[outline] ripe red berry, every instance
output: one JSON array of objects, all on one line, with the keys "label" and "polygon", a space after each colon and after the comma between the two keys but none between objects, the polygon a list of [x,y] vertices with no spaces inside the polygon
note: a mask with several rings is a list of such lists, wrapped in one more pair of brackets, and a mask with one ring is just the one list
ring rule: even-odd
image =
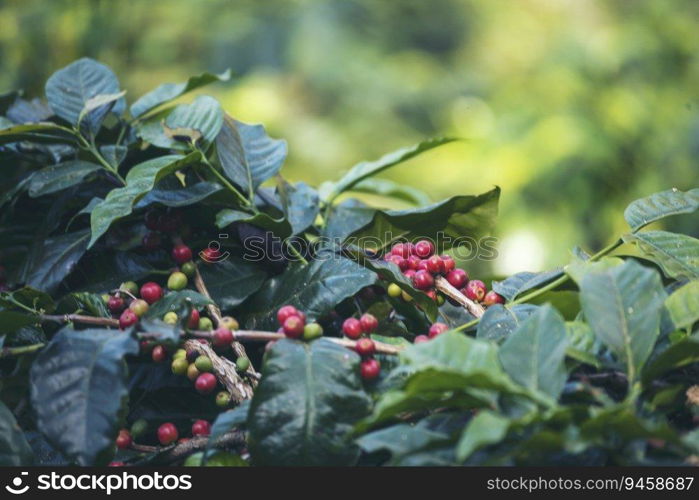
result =
[{"label": "ripe red berry", "polygon": [[445,273],[448,273],[455,269],[456,264],[454,260],[451,256],[445,254],[440,257],[442,259]]},{"label": "ripe red berry", "polygon": [[485,285],[482,281],[478,280],[472,280],[467,283],[466,287],[461,292],[468,298],[474,301],[480,302],[485,297],[487,290]]},{"label": "ripe red berry", "polygon": [[425,266],[428,271],[433,274],[439,274],[443,272],[444,268],[443,260],[437,255],[433,255],[426,259],[426,263]]},{"label": "ripe red berry", "polygon": [[369,313],[365,313],[360,317],[360,321],[361,327],[363,332],[368,334],[374,332],[378,327],[379,322],[376,317]]},{"label": "ripe red berry", "polygon": [[150,305],[151,305],[161,299],[163,295],[163,289],[157,283],[153,282],[148,282],[141,286],[140,293],[141,297]]},{"label": "ripe red berry", "polygon": [[165,348],[161,345],[156,345],[153,349],[151,353],[152,360],[157,363],[159,363],[165,360],[167,354]]},{"label": "ripe red berry", "polygon": [[213,332],[213,338],[212,342],[215,347],[221,348],[229,346],[234,341],[234,336],[232,332],[228,328],[220,327]]},{"label": "ripe red berry", "polygon": [[464,270],[460,269],[455,269],[451,271],[446,275],[447,281],[454,287],[458,289],[463,288],[466,284],[468,280],[468,275]]},{"label": "ripe red berry", "polygon": [[420,268],[420,264],[422,260],[418,256],[414,255],[410,255],[407,260],[407,264],[409,269],[413,270],[417,270]]},{"label": "ripe red berry", "polygon": [[144,235],[142,240],[142,244],[144,248],[148,251],[153,251],[161,247],[162,239],[160,234],[155,232],[149,232]]},{"label": "ripe red berry", "polygon": [[365,357],[373,355],[376,349],[375,343],[372,339],[368,338],[360,338],[355,345],[355,351],[361,356]]},{"label": "ripe red berry", "polygon": [[425,292],[428,297],[434,301],[437,301],[438,296],[437,295],[436,291],[433,289],[431,289]]},{"label": "ripe red berry", "polygon": [[221,257],[221,251],[218,249],[208,247],[201,252],[202,258],[205,262],[214,263],[218,262]]},{"label": "ripe red berry", "polygon": [[435,250],[433,243],[428,240],[420,240],[415,244],[414,253],[419,257],[424,259],[427,258],[433,254]]},{"label": "ripe red berry", "polygon": [[122,449],[126,449],[130,447],[132,443],[132,439],[131,435],[127,429],[120,430],[117,438],[116,439],[116,444],[117,448]]},{"label": "ripe red berry", "polygon": [[494,291],[490,290],[492,291],[487,292],[483,300],[483,305],[490,306],[496,304],[504,304],[505,300],[503,297]]},{"label": "ripe red berry", "polygon": [[429,337],[425,335],[419,335],[417,336],[416,336],[413,342],[415,343],[413,344],[417,344],[429,341]]},{"label": "ripe red berry", "polygon": [[126,305],[124,300],[121,296],[115,295],[110,297],[107,303],[107,308],[108,306],[109,311],[115,314],[123,311]]},{"label": "ripe red berry", "polygon": [[298,316],[294,315],[289,317],[284,321],[283,326],[283,330],[285,335],[290,338],[300,338],[303,334],[305,325],[303,320]]},{"label": "ripe red berry", "polygon": [[187,326],[190,329],[196,329],[198,326],[200,318],[200,314],[198,310],[194,309],[192,309]]},{"label": "ripe red berry", "polygon": [[413,283],[416,289],[423,290],[428,290],[434,286],[434,279],[428,271],[424,270],[418,270],[412,279]]},{"label": "ripe red berry", "polygon": [[370,381],[375,379],[379,376],[380,372],[380,363],[376,359],[372,358],[367,358],[361,362],[360,369],[361,377],[366,381]]},{"label": "ripe red berry", "polygon": [[158,428],[157,433],[158,438],[159,442],[163,445],[168,445],[178,440],[178,432],[176,427],[171,423],[164,423]]},{"label": "ripe red berry", "polygon": [[440,322],[436,322],[438,323],[435,323],[430,326],[428,334],[429,338],[433,338],[445,332],[449,329],[448,325],[445,324]]},{"label": "ripe red berry", "polygon": [[124,462],[120,461],[110,461],[107,466],[110,467],[122,467],[126,465]]},{"label": "ripe red berry", "polygon": [[209,394],[215,389],[217,384],[217,380],[215,376],[211,373],[205,372],[207,373],[202,373],[196,378],[195,385],[196,390],[201,394]]},{"label": "ripe red berry", "polygon": [[400,256],[401,257],[405,259],[407,259],[410,255],[410,248],[406,245],[408,244],[401,243],[397,243],[397,244],[393,246],[391,250],[391,254]]},{"label": "ripe red berry", "polygon": [[392,262],[398,266],[401,271],[405,271],[408,267],[408,263],[406,259],[401,256],[397,255],[391,254],[387,260],[388,262]]},{"label": "ripe red berry", "polygon": [[416,271],[412,269],[409,269],[403,272],[404,277],[405,275],[408,279],[412,280],[413,277],[416,273]]},{"label": "ripe red berry", "polygon": [[283,325],[287,318],[291,316],[298,316],[299,311],[295,307],[291,305],[285,305],[280,308],[277,312],[277,318],[280,325]]},{"label": "ripe red berry", "polygon": [[179,264],[183,264],[192,260],[192,250],[187,245],[181,244],[177,244],[179,245],[174,246],[172,250],[172,258]]},{"label": "ripe red berry", "polygon": [[355,318],[347,318],[343,323],[342,329],[344,334],[351,339],[357,340],[361,336],[362,332],[362,328],[361,324],[359,320]]},{"label": "ripe red berry", "polygon": [[195,421],[192,426],[192,436],[206,436],[210,435],[211,431],[211,425],[208,421],[199,419]]},{"label": "ripe red berry", "polygon": [[133,325],[138,322],[138,316],[130,309],[125,309],[121,314],[119,320],[119,325],[121,329],[125,329]]}]

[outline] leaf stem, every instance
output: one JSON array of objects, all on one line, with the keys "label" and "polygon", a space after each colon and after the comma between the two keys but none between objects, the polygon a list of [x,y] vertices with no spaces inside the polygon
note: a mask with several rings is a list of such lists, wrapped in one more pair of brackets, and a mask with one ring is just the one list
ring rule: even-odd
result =
[{"label": "leaf stem", "polygon": [[309,264],[309,263],[300,253],[293,245],[289,240],[285,240],[285,244],[287,249],[288,249],[292,256],[293,256],[297,259],[305,266]]},{"label": "leaf stem", "polygon": [[3,358],[16,356],[20,355],[33,353],[39,350],[45,346],[44,342],[30,345],[17,347],[3,347],[0,351],[0,359]]},{"label": "leaf stem", "polygon": [[200,150],[202,161],[217,178],[230,192],[234,194],[240,203],[247,208],[253,211],[254,214],[259,213],[253,203],[249,200],[218,171],[211,163],[206,156],[205,153]]},{"label": "leaf stem", "polygon": [[97,148],[93,138],[88,142],[77,129],[72,132],[75,134],[83,148],[91,153],[105,169],[116,177],[120,181],[122,185],[126,186],[126,181],[118,172],[115,168],[114,168],[106,161]]}]

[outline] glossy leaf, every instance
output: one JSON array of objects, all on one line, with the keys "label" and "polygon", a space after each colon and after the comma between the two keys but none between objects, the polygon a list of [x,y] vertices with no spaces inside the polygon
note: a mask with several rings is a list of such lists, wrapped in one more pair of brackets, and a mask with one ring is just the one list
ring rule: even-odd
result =
[{"label": "glossy leaf", "polygon": [[76,138],[71,132],[60,126],[49,122],[36,123],[20,125],[0,129],[0,144],[5,144],[23,141],[27,141],[41,143],[66,143],[75,142]]},{"label": "glossy leaf", "polygon": [[502,296],[508,301],[513,300],[522,293],[545,284],[561,276],[563,273],[562,269],[556,269],[549,271],[536,273],[532,272],[521,272],[513,275],[502,281],[494,281],[491,288],[497,293]]},{"label": "glossy leaf", "polygon": [[652,269],[644,267],[634,261],[630,260],[621,265],[603,271],[587,273],[582,279],[580,296],[585,317],[597,337],[614,352],[618,359],[625,363],[630,380],[636,380],[654,345],[659,333],[661,311],[666,295],[657,272]]},{"label": "glossy leaf", "polygon": [[691,281],[675,291],[666,299],[665,304],[670,314],[670,316],[676,328],[684,328],[689,327],[699,320],[699,281]]},{"label": "glossy leaf", "polygon": [[696,334],[690,337],[671,345],[651,360],[643,371],[643,379],[644,383],[649,384],[668,371],[686,366],[692,363],[699,362],[699,335]]},{"label": "glossy leaf", "polygon": [[480,339],[499,342],[509,337],[510,334],[517,329],[524,320],[536,311],[538,306],[527,304],[518,304],[507,307],[500,304],[496,304],[487,308],[478,325],[476,337]]},{"label": "glossy leaf", "polygon": [[225,310],[238,306],[261,287],[267,277],[267,273],[257,263],[235,258],[230,258],[216,263],[204,263],[198,267],[200,271],[212,298],[218,306]]},{"label": "glossy leaf", "polygon": [[510,423],[509,419],[490,411],[481,411],[473,418],[465,428],[457,445],[456,450],[457,459],[462,462],[468,458],[476,451],[488,445],[497,444],[505,438],[510,427]]},{"label": "glossy leaf", "polygon": [[364,391],[359,375],[359,356],[332,342],[322,338],[311,343],[287,340],[278,341],[268,353],[262,369],[262,379],[256,390],[250,407],[248,422],[250,437],[250,450],[253,461],[256,465],[299,466],[327,466],[352,465],[358,457],[358,449],[348,439],[348,435],[356,421],[364,417],[370,409],[370,400]]},{"label": "glossy leaf", "polygon": [[223,187],[219,184],[211,182],[199,182],[186,187],[176,187],[172,189],[162,186],[163,182],[161,182],[136,203],[135,208],[142,208],[157,203],[169,207],[182,207],[197,204],[222,191]]},{"label": "glossy leaf", "polygon": [[217,228],[223,229],[236,222],[243,222],[253,225],[271,232],[276,236],[282,239],[292,235],[292,229],[289,221],[285,218],[274,219],[271,215],[261,212],[254,215],[234,209],[224,209],[217,212],[215,221]]},{"label": "glossy leaf", "polygon": [[119,219],[128,215],[132,212],[134,203],[150,191],[161,178],[200,159],[200,153],[195,152],[186,156],[172,155],[163,156],[148,160],[133,167],[126,176],[126,186],[122,188],[112,189],[104,200],[94,207],[91,212],[91,223],[92,235],[88,247],[92,246],[109,228],[112,223]]},{"label": "glossy leaf", "polygon": [[6,310],[0,310],[0,334],[5,334],[14,332],[23,327],[37,323],[38,317],[32,314],[28,314],[27,312],[12,311]]},{"label": "glossy leaf", "polygon": [[368,225],[373,219],[376,209],[365,204],[358,200],[352,199],[348,199],[332,207],[329,212],[323,231],[323,237],[330,241],[333,245],[338,246],[352,233]]},{"label": "glossy leaf", "polygon": [[624,212],[624,216],[631,229],[635,232],[652,222],[659,220],[666,217],[678,214],[690,213],[699,209],[699,187],[685,192],[675,189],[659,192],[643,198],[636,200],[629,205]]},{"label": "glossy leaf", "polygon": [[26,281],[27,285],[42,291],[53,292],[67,276],[71,273],[86,251],[90,235],[89,229],[76,232],[63,234],[45,240],[37,258],[33,260],[33,265],[28,271]]},{"label": "glossy leaf", "polygon": [[287,219],[291,225],[293,234],[296,235],[301,233],[307,229],[314,223],[319,212],[319,196],[315,189],[302,182],[300,182],[295,185],[289,187],[288,202],[285,210]]},{"label": "glossy leaf", "polygon": [[105,464],[109,460],[123,404],[127,395],[127,374],[123,356],[138,353],[138,342],[125,332],[99,329],[74,330],[70,327],[65,327],[54,337],[50,343],[38,356],[31,368],[31,402],[36,414],[38,427],[55,447],[81,465]]},{"label": "glossy leaf", "polygon": [[189,309],[193,308],[199,310],[208,305],[213,303],[210,299],[195,291],[186,289],[179,291],[170,291],[162,298],[152,305],[150,307],[144,317],[151,318],[162,318],[166,313],[171,311],[179,313],[185,303],[189,303]]},{"label": "glossy leaf", "polygon": [[166,127],[170,129],[174,135],[186,135],[193,131],[199,134],[206,144],[213,142],[221,129],[223,122],[223,111],[218,101],[210,96],[199,96],[190,104],[183,104],[176,106],[172,112],[168,115],[165,121]]},{"label": "glossy leaf", "polygon": [[410,185],[400,184],[388,179],[372,178],[368,178],[351,187],[351,191],[376,195],[401,200],[417,206],[429,205],[432,201],[427,193]]},{"label": "glossy leaf", "polygon": [[624,236],[624,241],[635,243],[643,255],[659,265],[666,276],[677,279],[683,278],[692,279],[699,279],[699,239],[684,235],[663,231],[648,231],[643,233],[628,234]]},{"label": "glossy leaf", "polygon": [[15,467],[31,465],[34,460],[33,453],[26,439],[22,430],[17,423],[13,414],[5,405],[1,400],[0,403],[0,466],[7,467]]},{"label": "glossy leaf", "polygon": [[90,174],[102,169],[101,165],[81,160],[74,160],[46,167],[36,172],[32,177],[29,186],[29,193],[31,197],[36,197],[57,192],[80,183]]}]

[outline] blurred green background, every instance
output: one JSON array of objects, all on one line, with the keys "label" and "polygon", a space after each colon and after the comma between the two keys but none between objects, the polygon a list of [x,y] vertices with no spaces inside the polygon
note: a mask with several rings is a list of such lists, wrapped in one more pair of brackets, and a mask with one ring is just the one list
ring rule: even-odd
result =
[{"label": "blurred green background", "polygon": [[[626,229],[622,213],[628,201],[669,187],[697,187],[699,142],[699,5],[697,1],[494,0],[308,1],[254,0],[46,1],[0,1],[0,91],[23,87],[29,96],[43,95],[43,83],[53,71],[84,55],[106,63],[116,71],[130,101],[164,81],[179,81],[206,70],[219,72],[230,67],[236,76],[229,82],[203,90],[219,98],[227,111],[243,121],[264,123],[272,135],[288,139],[291,154],[284,172],[288,178],[316,184],[337,177],[352,164],[432,136],[455,135],[469,139],[428,154],[387,173],[386,177],[420,187],[435,201],[451,195],[483,192],[497,183],[503,190],[498,228],[500,256],[493,269],[498,273],[535,270],[565,263],[574,244],[596,251]],[[686,218],[669,221],[665,226],[699,236],[699,228]]]}]

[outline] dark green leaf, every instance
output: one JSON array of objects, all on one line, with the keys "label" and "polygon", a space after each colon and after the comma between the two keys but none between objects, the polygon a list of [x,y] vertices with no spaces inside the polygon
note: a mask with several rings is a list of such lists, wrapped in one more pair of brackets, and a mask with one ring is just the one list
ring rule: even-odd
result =
[{"label": "dark green leaf", "polygon": [[251,297],[245,308],[246,317],[245,326],[251,329],[277,329],[276,312],[282,305],[290,304],[305,312],[310,320],[314,320],[329,312],[344,299],[353,295],[363,288],[374,283],[376,279],[375,275],[352,261],[338,256],[328,256],[307,265],[293,265],[283,274],[272,278],[255,294]]},{"label": "dark green leaf", "polygon": [[82,313],[87,313],[90,315],[100,317],[111,317],[111,313],[109,312],[101,295],[85,292],[74,292],[63,298],[59,303],[58,310],[67,314]]},{"label": "dark green leaf", "polygon": [[[206,144],[213,142],[221,129],[223,122],[223,111],[218,101],[210,96],[199,96],[190,104],[183,104],[176,106],[166,119],[165,124],[168,128],[172,130],[176,136],[181,134],[177,132],[187,130],[194,131],[199,134]],[[189,132],[185,132],[180,135],[187,135]]]},{"label": "dark green leaf", "polygon": [[203,73],[189,78],[186,82],[178,83],[168,83],[162,84],[153,90],[143,95],[131,105],[130,109],[132,117],[138,117],[186,93],[214,82],[221,81],[228,81],[230,77],[230,70],[227,70],[221,74]]},{"label": "dark green leaf", "polygon": [[524,321],[515,331],[511,333],[502,345],[499,352],[500,360],[506,371],[514,381],[534,391],[542,391],[557,400],[566,382],[567,376],[564,360],[568,342],[563,318],[548,304],[541,307]]},{"label": "dark green leaf", "polygon": [[624,216],[631,229],[635,232],[650,223],[672,215],[695,212],[699,207],[699,187],[685,192],[675,189],[671,189],[666,191],[655,193],[647,197],[636,200],[629,205],[624,212]]},{"label": "dark green leaf", "polygon": [[8,128],[0,129],[0,144],[5,144],[24,141],[43,143],[68,143],[76,141],[75,136],[69,131],[53,123],[47,122],[19,125]]},{"label": "dark green leaf", "polygon": [[104,293],[105,290],[110,290],[118,288],[123,282],[132,280],[137,281],[151,273],[155,269],[142,257],[134,254],[123,252],[118,252],[114,254],[104,254],[99,256],[94,268],[89,268],[88,281],[81,289],[98,293]]},{"label": "dark green leaf", "polygon": [[571,358],[576,360],[599,368],[601,364],[597,357],[599,349],[595,336],[588,324],[581,321],[574,321],[570,322],[566,322],[566,332],[568,339],[568,346],[566,350],[566,355]]},{"label": "dark green leaf", "polygon": [[86,176],[93,172],[101,170],[101,166],[90,162],[79,160],[73,160],[43,168],[34,174],[29,185],[29,193],[31,197],[37,197],[56,192],[72,186],[81,183]]},{"label": "dark green leaf", "polygon": [[[103,64],[88,58],[82,58],[55,72],[48,80],[45,88],[46,96],[50,106],[57,115],[72,124],[77,125],[82,112],[87,102],[92,98],[101,94],[115,94],[119,92],[119,83],[113,71]],[[84,120],[91,131],[96,132],[108,109],[102,108],[90,114]]]},{"label": "dark green leaf", "polygon": [[18,330],[23,327],[36,323],[39,317],[26,312],[0,310],[0,334],[4,334],[11,333]]},{"label": "dark green leaf", "polygon": [[267,276],[266,272],[257,263],[235,258],[231,258],[215,263],[203,263],[199,268],[205,283],[212,298],[218,306],[225,310],[233,308],[239,305],[262,286]]},{"label": "dark green leaf", "polygon": [[185,303],[189,304],[189,307],[199,310],[208,305],[214,303],[210,299],[199,293],[192,290],[183,290],[179,291],[171,291],[150,307],[144,317],[153,319],[162,318],[167,312],[175,312],[179,314]]},{"label": "dark green leaf", "polygon": [[397,183],[387,179],[370,178],[362,181],[352,187],[351,191],[372,194],[401,200],[417,206],[423,206],[431,203],[430,197],[424,192],[411,186]]},{"label": "dark green leaf", "polygon": [[635,243],[643,255],[659,265],[663,271],[668,277],[675,278],[699,279],[699,240],[685,235],[662,231],[649,231],[641,233],[629,234],[624,236],[624,241]]},{"label": "dark green leaf", "polygon": [[0,292],[0,305],[6,308],[11,309],[17,307],[17,303],[35,310],[42,310],[46,313],[51,313],[55,308],[55,304],[50,295],[41,291],[26,286],[11,292]]},{"label": "dark green leaf", "polygon": [[74,330],[70,327],[64,327],[36,359],[31,370],[32,389],[31,394],[32,406],[36,413],[38,427],[54,446],[68,457],[75,459],[79,465],[104,464],[108,461],[117,432],[120,416],[127,393],[127,371],[124,356],[138,353],[138,343],[129,333],[100,329]]},{"label": "dark green leaf", "polygon": [[100,146],[99,150],[101,154],[111,167],[117,170],[127,155],[128,149],[126,146],[116,145],[103,145],[105,146]]},{"label": "dark green leaf", "polygon": [[478,325],[476,334],[477,338],[499,342],[505,339],[528,317],[537,310],[538,307],[530,304],[517,304],[513,306],[507,307],[500,304],[496,304],[487,308]]},{"label": "dark green leaf", "polygon": [[699,320],[699,281],[693,281],[688,283],[672,293],[666,300],[665,305],[676,328],[684,328],[689,327]]},{"label": "dark green leaf", "polygon": [[288,203],[286,207],[286,215],[288,220],[291,225],[294,235],[301,233],[310,227],[314,222],[319,212],[319,199],[317,191],[303,182],[300,182],[295,185],[290,187],[288,195]]},{"label": "dark green leaf", "polygon": [[78,118],[78,122],[82,123],[85,118],[96,112],[101,114],[105,114],[115,106],[116,102],[122,98],[126,94],[126,90],[121,92],[109,94],[99,94],[87,100]]},{"label": "dark green leaf", "polygon": [[643,379],[644,383],[649,384],[668,371],[685,366],[691,363],[699,362],[699,335],[696,334],[690,337],[671,345],[657,356],[652,359],[643,371]]},{"label": "dark green leaf", "polygon": [[417,156],[422,153],[456,140],[455,138],[436,138],[424,141],[412,146],[400,149],[387,154],[375,161],[366,161],[353,166],[335,185],[327,199],[331,201],[343,192],[348,190],[366,178],[373,176],[391,167]]},{"label": "dark green leaf", "polygon": [[254,215],[234,209],[223,209],[216,214],[216,225],[220,230],[236,222],[244,222],[272,232],[276,236],[280,238],[285,238],[291,235],[292,229],[288,220],[284,218],[276,219],[265,213],[260,212]]},{"label": "dark green leaf", "polygon": [[149,191],[163,177],[199,160],[201,156],[199,152],[195,152],[186,156],[170,155],[163,156],[148,160],[133,167],[126,176],[126,186],[122,188],[112,189],[104,200],[94,207],[91,212],[91,222],[92,236],[89,242],[88,249],[107,231],[113,222],[130,214],[134,204]]},{"label": "dark green leaf", "polygon": [[162,182],[148,193],[136,204],[136,208],[142,208],[152,204],[157,203],[170,207],[182,207],[192,205],[203,201],[222,190],[222,186],[216,183],[208,182],[200,182],[190,186],[171,189],[159,186]]},{"label": "dark green leaf", "polygon": [[536,273],[532,272],[522,272],[515,274],[500,282],[494,281],[491,288],[497,293],[509,301],[513,300],[523,292],[533,289],[560,277],[563,273],[563,269],[555,269],[550,271]]},{"label": "dark green leaf", "polygon": [[462,435],[457,445],[456,451],[457,459],[462,462],[468,458],[476,451],[486,446],[498,443],[504,439],[510,427],[510,420],[502,416],[490,411],[481,411],[471,420],[464,430]]},{"label": "dark green leaf", "polygon": [[364,417],[370,409],[370,401],[363,389],[359,374],[359,356],[332,342],[322,338],[311,343],[287,340],[278,341],[268,354],[262,369],[262,379],[255,392],[250,408],[248,423],[250,435],[250,450],[254,463],[258,465],[330,466],[352,465],[358,457],[358,449],[346,439],[355,422]]},{"label": "dark green leaf", "polygon": [[73,270],[88,248],[88,242],[90,235],[90,230],[83,230],[50,238],[44,241],[40,254],[28,272],[26,280],[27,285],[42,291],[53,292],[60,284]]},{"label": "dark green leaf", "polygon": [[596,336],[613,351],[616,356],[626,364],[629,377],[632,381],[637,378],[654,345],[659,333],[661,310],[666,296],[657,271],[644,267],[630,259],[622,265],[605,270],[592,272],[584,275],[581,285],[581,300],[585,317]]},{"label": "dark green leaf", "polygon": [[369,224],[374,216],[376,209],[365,204],[358,200],[352,199],[348,199],[337,205],[333,206],[328,215],[322,235],[334,244],[339,245],[352,233]]},{"label": "dark green leaf", "polygon": [[34,460],[32,451],[26,439],[22,430],[17,423],[13,414],[5,405],[1,400],[0,402],[0,466],[8,467],[10,466],[15,467],[31,465]]}]

